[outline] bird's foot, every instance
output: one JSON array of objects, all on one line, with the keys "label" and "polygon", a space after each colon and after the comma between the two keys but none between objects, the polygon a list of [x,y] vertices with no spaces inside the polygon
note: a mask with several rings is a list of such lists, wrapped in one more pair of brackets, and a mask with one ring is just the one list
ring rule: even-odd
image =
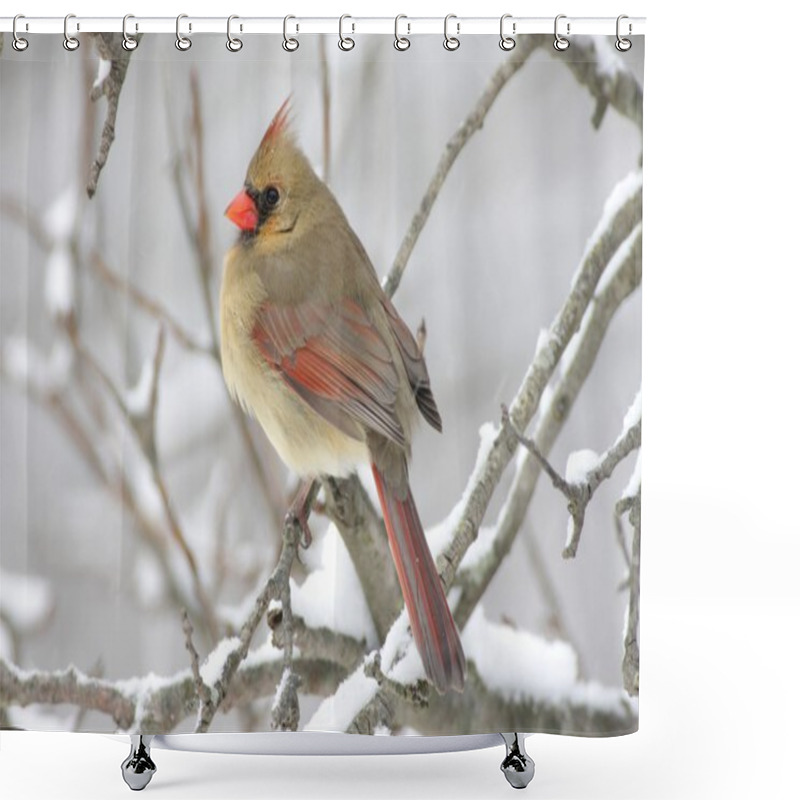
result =
[{"label": "bird's foot", "polygon": [[314,479],[306,479],[301,485],[285,517],[285,525],[298,528],[301,536],[300,543],[305,550],[309,547],[312,541],[312,534],[308,523],[310,512],[309,506],[318,489],[318,485]]}]

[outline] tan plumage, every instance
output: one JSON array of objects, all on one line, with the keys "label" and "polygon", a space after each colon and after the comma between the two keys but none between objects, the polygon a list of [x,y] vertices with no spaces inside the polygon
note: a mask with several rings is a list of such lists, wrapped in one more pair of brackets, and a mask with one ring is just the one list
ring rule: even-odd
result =
[{"label": "tan plumage", "polygon": [[221,291],[221,352],[224,377],[232,394],[258,421],[289,468],[304,476],[346,476],[360,463],[372,462],[396,565],[416,641],[430,679],[439,691],[463,688],[464,662],[459,639],[410,493],[407,468],[411,435],[419,411],[436,429],[442,429],[424,361],[415,340],[384,293],[368,257],[332,193],[316,175],[289,130],[285,103],[270,125],[248,168],[244,189],[230,205],[227,214],[243,230],[239,240],[227,255]]}]

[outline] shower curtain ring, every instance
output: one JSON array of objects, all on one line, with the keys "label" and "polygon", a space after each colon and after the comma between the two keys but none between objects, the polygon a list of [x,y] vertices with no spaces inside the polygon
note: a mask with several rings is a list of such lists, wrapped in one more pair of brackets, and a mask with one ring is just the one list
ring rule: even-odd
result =
[{"label": "shower curtain ring", "polygon": [[[188,19],[188,14],[179,14],[176,19],[176,38],[175,45],[178,50],[184,52],[191,48],[192,44],[191,39],[181,33],[180,26],[182,19]],[[191,23],[189,23],[189,31],[191,34]]]},{"label": "shower curtain ring", "polygon": [[[402,38],[399,34],[399,21],[402,19],[408,19],[406,15],[402,14],[395,17],[395,29],[394,33],[395,37],[394,45],[395,49],[402,52],[403,51],[408,50],[411,45],[410,39],[406,36]],[[410,23],[407,22],[407,34],[410,34]]]},{"label": "shower curtain ring", "polygon": [[[512,14],[503,14],[500,20],[500,40],[499,45],[502,50],[507,51],[513,50],[516,45],[516,40],[511,36],[505,34],[504,29],[504,24],[506,19],[512,19]],[[516,26],[515,22],[512,22],[512,34],[516,34]]]},{"label": "shower curtain ring", "polygon": [[[617,40],[615,44],[616,49],[621,52],[626,52],[631,49],[632,43],[630,39],[622,37],[620,32],[621,30],[621,20],[629,20],[628,15],[621,15],[617,17],[616,30],[616,36]],[[628,22],[628,35],[632,34],[632,27],[630,22]]]},{"label": "shower curtain ring", "polygon": [[[137,48],[138,44],[138,40],[130,35],[127,31],[127,23],[129,19],[135,19],[134,15],[130,14],[126,14],[123,18],[122,27],[122,40],[121,45],[126,51],[131,52]],[[134,27],[138,30],[138,24]]]},{"label": "shower curtain ring", "polygon": [[[554,41],[553,45],[556,50],[562,52],[569,47],[569,40],[565,37],[561,36],[558,29],[560,19],[567,19],[566,14],[560,14],[555,17],[554,26]],[[570,23],[567,21],[567,35],[570,35]]]},{"label": "shower curtain ring", "polygon": [[18,20],[25,19],[24,15],[19,14],[13,17],[12,32],[13,36],[12,45],[15,51],[20,52],[26,50],[29,44],[28,40],[18,34],[17,29]]},{"label": "shower curtain ring", "polygon": [[[231,31],[231,25],[232,21],[240,18],[236,15],[229,15],[227,23],[227,37],[226,48],[231,52],[237,52],[241,50],[243,46],[241,38],[233,37]],[[242,31],[242,27],[240,24],[240,32]]]},{"label": "shower curtain ring", "polygon": [[460,22],[456,21],[456,36],[450,36],[448,29],[450,19],[457,19],[456,14],[447,14],[444,20],[444,38],[443,45],[445,49],[451,52],[457,50],[460,46],[460,42],[458,35],[460,32]]},{"label": "shower curtain ring", "polygon": [[[288,26],[289,20],[295,20],[296,16],[288,15],[284,18],[283,29],[283,39],[282,46],[285,51],[290,52],[296,51],[299,47],[299,40],[296,38],[288,36]],[[296,26],[296,31],[299,31],[299,26]]]},{"label": "shower curtain ring", "polygon": [[[338,45],[341,50],[345,51],[349,51],[353,49],[355,45],[355,42],[353,38],[343,36],[343,24],[345,19],[353,20],[350,14],[343,14],[339,20],[339,40]],[[355,23],[351,21],[351,33],[355,33]]]},{"label": "shower curtain ring", "polygon": [[[66,50],[71,52],[77,50],[80,45],[80,41],[75,37],[70,35],[68,29],[69,20],[77,18],[75,14],[67,14],[64,19],[64,37],[63,46]],[[79,30],[79,25],[76,23],[76,29]]]}]

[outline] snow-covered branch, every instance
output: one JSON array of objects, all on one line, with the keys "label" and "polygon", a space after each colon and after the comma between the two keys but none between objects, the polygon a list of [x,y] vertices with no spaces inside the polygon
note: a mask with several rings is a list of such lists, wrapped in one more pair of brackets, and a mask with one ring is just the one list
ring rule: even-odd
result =
[{"label": "snow-covered branch", "polygon": [[[621,261],[613,254],[615,247],[627,241],[626,230],[640,230],[641,208],[641,183],[632,198],[624,204],[604,234],[599,234],[599,229],[610,222],[604,218],[598,228],[597,242],[605,241],[603,259],[614,262],[616,269],[603,277],[590,304],[584,309],[585,316],[575,337],[562,355],[560,376],[551,384],[538,412],[538,420],[532,437],[545,455],[549,452],[568,419],[570,411],[596,359],[609,326],[620,306],[641,283],[641,239],[637,238],[636,247],[626,249],[626,257]],[[456,584],[461,591],[453,614],[460,624],[465,623],[510,550],[525,517],[541,472],[541,464],[528,453],[517,461],[512,483],[494,526],[483,531],[476,545],[477,551],[457,574]],[[476,469],[483,470],[490,465],[483,459]],[[541,342],[549,341],[551,333],[542,334]]]},{"label": "snow-covered branch", "polygon": [[622,665],[623,685],[630,696],[639,696],[639,656],[640,578],[641,522],[641,501],[640,460],[637,460],[636,468],[629,484],[616,506],[616,513],[619,517],[627,512],[633,531],[628,585],[629,597],[623,645],[623,658]]},{"label": "snow-covered branch", "polygon": [[584,524],[585,513],[589,503],[599,485],[610,478],[618,464],[634,450],[641,446],[641,393],[639,393],[625,418],[622,430],[613,445],[600,456],[589,450],[574,451],[568,459],[565,479],[556,471],[540,451],[534,440],[525,437],[515,429],[505,413],[504,423],[512,425],[512,430],[519,441],[536,459],[550,478],[554,487],[567,498],[570,518],[566,545],[563,552],[565,558],[575,558]]},{"label": "snow-covered branch", "polygon": [[100,174],[107,161],[110,149],[115,137],[115,126],[120,96],[132,53],[121,47],[121,39],[117,34],[107,33],[90,33],[100,56],[100,73],[91,93],[91,100],[96,101],[104,95],[107,100],[107,112],[96,157],[90,168],[87,185],[88,197],[93,197],[96,191]]},{"label": "snow-covered branch", "polygon": [[352,560],[372,618],[381,641],[395,620],[402,606],[402,598],[394,570],[384,525],[358,477],[354,475],[346,479],[327,479],[325,506],[328,515],[335,524]]},{"label": "snow-covered branch", "polygon": [[585,86],[593,96],[596,102],[592,123],[595,128],[599,128],[609,104],[622,115],[630,119],[641,129],[643,122],[643,95],[642,88],[637,79],[624,63],[624,56],[616,52],[606,37],[576,37],[571,40],[569,49],[563,53],[556,53],[552,47],[547,50],[556,58],[564,61],[579,83]]}]

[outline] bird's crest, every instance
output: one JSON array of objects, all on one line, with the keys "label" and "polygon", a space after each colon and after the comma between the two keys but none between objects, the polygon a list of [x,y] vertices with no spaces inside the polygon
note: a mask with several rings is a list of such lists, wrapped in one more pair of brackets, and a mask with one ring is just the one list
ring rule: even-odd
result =
[{"label": "bird's crest", "polygon": [[269,125],[262,139],[261,146],[274,146],[286,133],[290,128],[290,122],[289,118],[291,94],[283,103],[278,110]]}]

